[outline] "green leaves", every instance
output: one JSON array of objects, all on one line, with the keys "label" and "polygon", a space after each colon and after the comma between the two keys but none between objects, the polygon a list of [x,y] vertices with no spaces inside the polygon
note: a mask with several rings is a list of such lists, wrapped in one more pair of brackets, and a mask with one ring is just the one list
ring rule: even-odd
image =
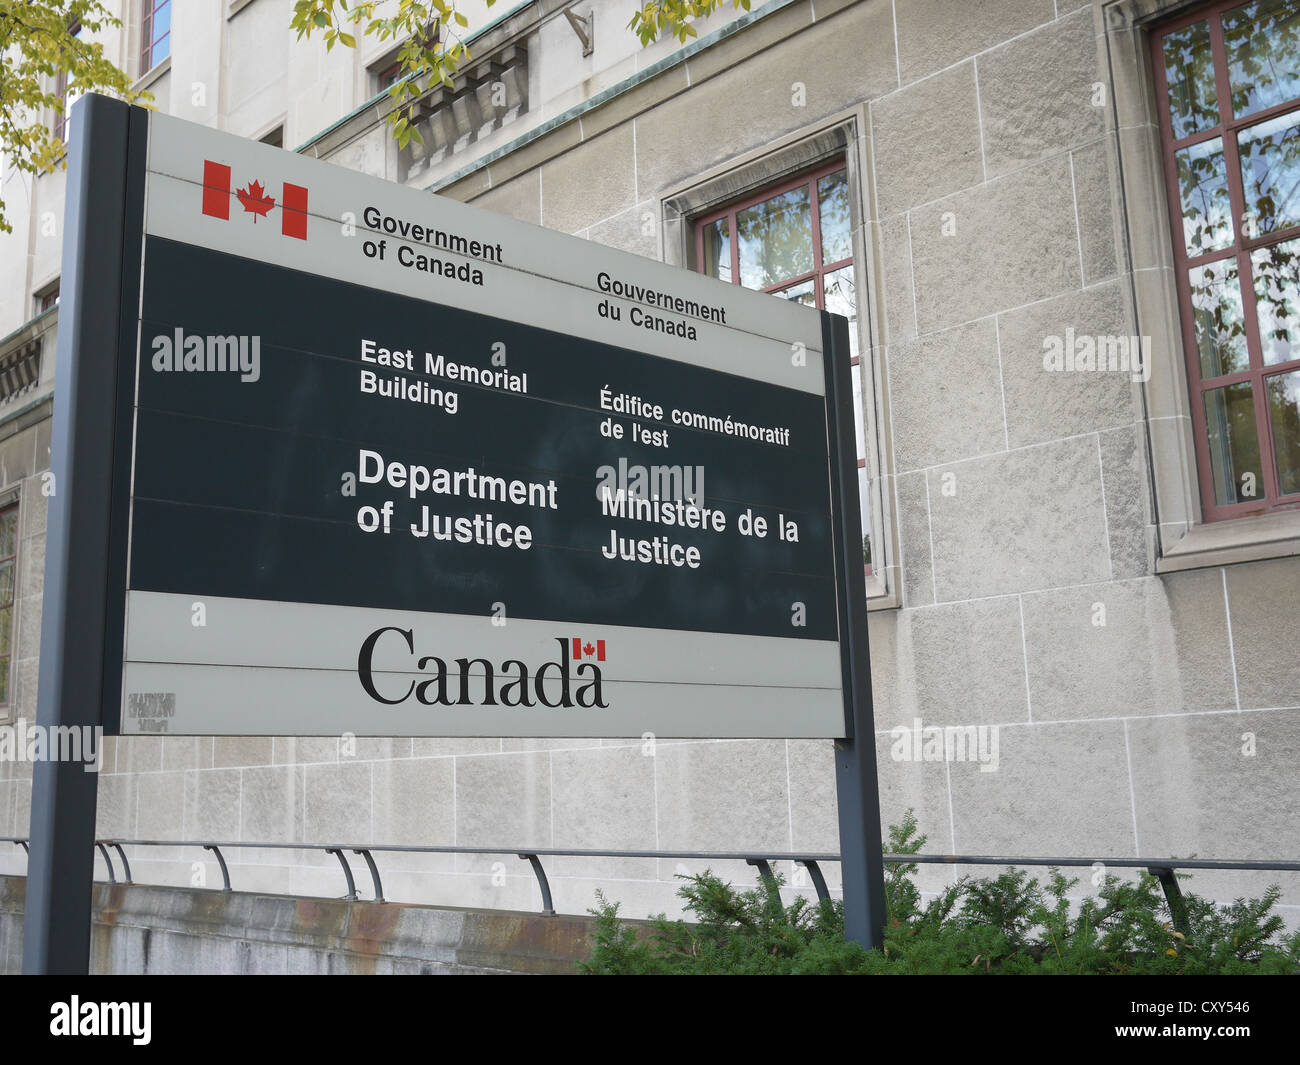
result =
[{"label": "green leaves", "polygon": [[[133,93],[130,78],[109,61],[94,35],[101,30],[120,26],[120,21],[98,0],[0,0],[0,40],[5,48],[4,69],[0,79],[0,147],[16,169],[32,174],[52,171],[65,163],[66,145],[51,131],[55,120],[75,97],[93,91],[139,103],[153,99],[149,93]],[[4,201],[0,198],[0,231],[11,232],[13,227],[6,217]],[[68,27],[80,25],[80,33],[73,36]],[[62,80],[67,95],[58,91]]]},{"label": "green leaves", "polygon": [[592,958],[578,967],[587,974],[751,974],[766,975],[858,972],[874,962],[861,947],[844,939],[842,907],[832,902],[814,904],[800,897],[786,907],[780,896],[781,876],[740,893],[709,871],[681,878],[684,882],[679,892],[695,922],[669,921],[662,916],[635,931],[618,919],[618,908],[598,892]]},{"label": "green leaves", "polygon": [[[692,22],[705,19],[724,6],[725,0],[650,0],[636,11],[627,25],[638,37],[643,45],[648,45],[661,38],[674,38],[682,43],[698,36],[698,31]],[[731,0],[731,8],[748,12],[750,8],[750,0]]]},{"label": "green leaves", "polygon": [[[394,105],[386,118],[398,146],[404,149],[412,142],[423,143],[415,121],[414,105],[434,84],[453,89],[455,73],[470,54],[466,45],[450,31],[449,26],[469,27],[469,19],[448,0],[423,3],[418,0],[369,0],[349,6],[342,0],[297,0],[291,25],[303,37],[310,37],[317,30],[323,30],[322,38],[329,52],[336,43],[348,48],[357,48],[357,35],[374,37],[378,42],[402,41],[394,57],[398,70],[397,81],[385,90]],[[341,14],[350,31],[335,24]]]},{"label": "green leaves", "polygon": [[[120,20],[99,0],[0,0],[0,39],[9,47],[0,84],[0,147],[18,169],[35,174],[61,166],[66,148],[51,132],[53,120],[65,103],[55,86],[62,77],[72,94],[99,92],[138,102],[152,99],[149,93],[132,93],[131,78],[109,61],[93,36],[103,28],[120,26]],[[470,57],[470,50],[455,30],[469,29],[470,19],[450,0],[294,0],[290,24],[300,41],[317,35],[330,53],[336,45],[355,50],[358,36],[402,43],[396,55],[400,80],[387,91],[394,104],[387,119],[401,148],[420,140],[411,106],[435,85],[454,89],[456,72]],[[698,37],[697,23],[722,8],[726,0],[646,0],[627,24],[644,46],[666,37],[683,42]],[[0,199],[0,232],[12,230]],[[750,10],[751,0],[731,0],[732,9]],[[82,26],[79,38],[67,33],[69,25]],[[489,8],[496,0],[481,0]]]},{"label": "green leaves", "polygon": [[[367,0],[349,5],[345,0],[295,0],[291,24],[301,40],[319,33],[329,52],[336,44],[355,49],[357,35],[372,36],[378,41],[403,41],[396,57],[400,80],[386,91],[395,104],[386,119],[400,148],[420,139],[409,106],[435,86],[454,89],[457,70],[472,57],[466,44],[455,31],[468,28],[471,22],[453,0]],[[726,0],[647,0],[633,15],[627,25],[645,47],[666,36],[683,42],[699,36],[695,22],[707,18],[722,7]],[[750,0],[731,0],[732,9],[750,11]],[[496,0],[483,0],[490,8]]]},{"label": "green leaves", "polygon": [[[1097,895],[1078,900],[1069,895],[1079,882],[1052,868],[1044,885],[1017,868],[990,879],[961,878],[920,906],[921,893],[913,881],[918,865],[894,862],[886,866],[887,925],[882,950],[870,953],[844,938],[842,903],[814,903],[801,896],[786,906],[780,895],[781,877],[741,892],[710,872],[685,877],[678,892],[692,921],[657,919],[633,929],[622,922],[614,905],[598,892],[592,956],[578,968],[590,974],[727,974],[978,973],[1171,974],[1248,973],[1300,974],[1300,932],[1283,936],[1283,919],[1273,912],[1281,892],[1274,886],[1258,899],[1239,899],[1227,906],[1184,894],[1189,933],[1178,932],[1157,879],[1144,873],[1135,881],[1104,875]],[[884,852],[894,854],[918,854],[925,841],[910,810],[899,825],[890,826]]]}]

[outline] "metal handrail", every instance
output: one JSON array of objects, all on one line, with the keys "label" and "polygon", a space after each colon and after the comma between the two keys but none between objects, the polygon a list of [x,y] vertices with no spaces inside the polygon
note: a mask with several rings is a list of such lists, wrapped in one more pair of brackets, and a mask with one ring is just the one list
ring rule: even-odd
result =
[{"label": "metal handrail", "polygon": [[[711,851],[617,850],[459,846],[450,845],[328,844],[186,840],[130,840],[114,838],[94,841],[107,866],[110,883],[118,883],[108,848],[115,849],[122,861],[126,884],[134,883],[123,847],[197,847],[213,852],[223,875],[223,893],[232,892],[231,875],[220,848],[320,851],[338,857],[347,885],[347,901],[358,901],[355,881],[344,851],[363,856],[371,875],[375,902],[384,903],[382,883],[373,852],[515,855],[530,864],[540,891],[543,915],[555,915],[549,881],[541,861],[542,857],[638,858],[743,861],[757,869],[760,879],[773,882],[772,861],[791,861],[806,867],[819,900],[831,898],[818,863],[841,861],[836,853],[753,851],[733,852]],[[883,854],[886,864],[927,864],[1073,867],[1102,865],[1106,867],[1144,869],[1159,880],[1174,917],[1175,929],[1185,932],[1185,907],[1175,874],[1180,870],[1226,870],[1300,872],[1300,859],[1279,861],[1178,858],[1065,857],[910,854]],[[0,837],[0,842],[16,843],[29,853],[29,837]]]}]

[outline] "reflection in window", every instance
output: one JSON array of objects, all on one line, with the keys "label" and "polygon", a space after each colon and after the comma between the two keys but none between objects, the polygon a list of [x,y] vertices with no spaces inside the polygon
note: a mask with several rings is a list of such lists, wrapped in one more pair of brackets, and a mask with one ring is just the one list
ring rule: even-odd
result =
[{"label": "reflection in window", "polygon": [[818,183],[819,215],[823,261],[827,266],[850,258],[852,254],[849,197],[846,171],[841,170],[821,178]]},{"label": "reflection in window", "polygon": [[730,218],[724,217],[703,228],[703,272],[727,282],[732,282],[731,260]]},{"label": "reflection in window", "polygon": [[43,313],[58,305],[60,296],[60,285],[57,283],[36,296],[37,309],[37,313]]},{"label": "reflection in window", "polygon": [[1189,275],[1202,377],[1213,378],[1248,369],[1248,352],[1238,273],[1235,259],[1222,259],[1192,268]]},{"label": "reflection in window", "polygon": [[863,374],[859,359],[852,243],[852,214],[847,170],[841,161],[762,191],[748,199],[712,213],[696,222],[696,252],[700,270],[710,276],[840,314],[850,319],[850,353],[864,538],[864,562],[871,573],[869,482],[863,409]]},{"label": "reflection in window", "polygon": [[1168,88],[1168,104],[1175,138],[1179,139],[1216,125],[1218,121],[1217,91],[1214,74],[1208,23],[1203,21],[1165,35],[1163,49],[1165,75]]},{"label": "reflection in window", "polygon": [[142,11],[142,24],[140,74],[144,74],[170,55],[170,34],[171,0],[143,0]]},{"label": "reflection in window", "polygon": [[377,88],[379,92],[385,92],[404,77],[401,61],[395,62],[384,68],[376,75]]},{"label": "reflection in window", "polygon": [[1262,360],[1267,366],[1300,360],[1300,238],[1256,250],[1252,255],[1252,270],[1254,275],[1257,319],[1262,351]]},{"label": "reflection in window", "polygon": [[1208,430],[1210,459],[1217,502],[1223,506],[1258,499],[1261,494],[1262,475],[1255,419],[1254,401],[1250,384],[1242,383],[1208,391],[1205,395],[1205,413]]},{"label": "reflection in window", "polygon": [[[856,297],[852,265],[847,265],[827,274],[824,280],[824,308],[830,312],[842,315],[849,319],[851,325],[856,322]],[[852,357],[856,363],[859,354],[857,330],[850,328],[850,345]]]},{"label": "reflection in window", "polygon": [[1217,139],[1198,143],[1176,153],[1177,174],[1182,204],[1183,230],[1188,255],[1193,256],[1228,246],[1233,242],[1234,230],[1222,141]]},{"label": "reflection in window", "polygon": [[790,277],[809,273],[814,266],[810,192],[806,185],[785,192],[736,213],[736,229],[739,252],[741,284],[750,288],[765,288]]},{"label": "reflection in window", "polygon": [[1300,493],[1300,370],[1268,378],[1268,394],[1275,460],[1277,465],[1280,492],[1284,494]]},{"label": "reflection in window", "polygon": [[1294,0],[1258,0],[1223,12],[1222,22],[1228,65],[1228,78],[1232,93],[1232,105],[1235,116],[1241,118],[1300,97],[1300,5]]},{"label": "reflection in window", "polygon": [[11,665],[13,655],[14,617],[14,595],[15,591],[18,507],[16,503],[0,509],[0,705],[10,704]]},{"label": "reflection in window", "polygon": [[1247,211],[1260,234],[1300,225],[1300,117],[1293,113],[1283,115],[1242,131],[1238,136],[1238,147]]},{"label": "reflection in window", "polygon": [[[68,134],[68,122],[72,105],[75,101],[73,87],[70,83],[67,70],[60,70],[56,78],[55,95],[58,99],[51,131],[57,141],[66,141]],[[73,22],[68,31],[69,38],[78,38],[82,29],[79,22]]]},{"label": "reflection in window", "polygon": [[813,307],[817,307],[815,282],[810,280],[781,289],[774,290],[773,294],[803,305]]},{"label": "reflection in window", "polygon": [[1300,442],[1296,401],[1300,366],[1300,0],[1226,0],[1152,33],[1153,60],[1164,91],[1160,120],[1177,201],[1171,204],[1188,370],[1205,516],[1212,520],[1278,507],[1300,507]]}]

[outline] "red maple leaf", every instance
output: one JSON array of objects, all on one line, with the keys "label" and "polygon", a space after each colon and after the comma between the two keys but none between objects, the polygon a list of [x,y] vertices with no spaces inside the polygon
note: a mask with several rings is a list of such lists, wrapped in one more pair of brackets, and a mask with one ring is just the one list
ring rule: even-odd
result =
[{"label": "red maple leaf", "polygon": [[254,224],[260,216],[265,216],[275,205],[275,199],[265,195],[266,190],[258,181],[253,180],[245,188],[236,190],[237,197],[246,212],[254,213]]},{"label": "red maple leaf", "polygon": [[585,645],[583,649],[583,653],[589,656],[595,652],[595,648],[589,640]]}]

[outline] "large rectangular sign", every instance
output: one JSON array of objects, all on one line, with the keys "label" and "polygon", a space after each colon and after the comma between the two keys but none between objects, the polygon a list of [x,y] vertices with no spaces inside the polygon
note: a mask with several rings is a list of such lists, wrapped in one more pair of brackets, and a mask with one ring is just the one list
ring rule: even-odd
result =
[{"label": "large rectangular sign", "polygon": [[843,328],[819,311],[158,114],[132,113],[126,182],[130,228],[124,240],[105,682],[106,724],[128,734],[534,736],[845,737],[848,628],[864,604],[848,601],[857,508],[838,477],[852,423]]}]

